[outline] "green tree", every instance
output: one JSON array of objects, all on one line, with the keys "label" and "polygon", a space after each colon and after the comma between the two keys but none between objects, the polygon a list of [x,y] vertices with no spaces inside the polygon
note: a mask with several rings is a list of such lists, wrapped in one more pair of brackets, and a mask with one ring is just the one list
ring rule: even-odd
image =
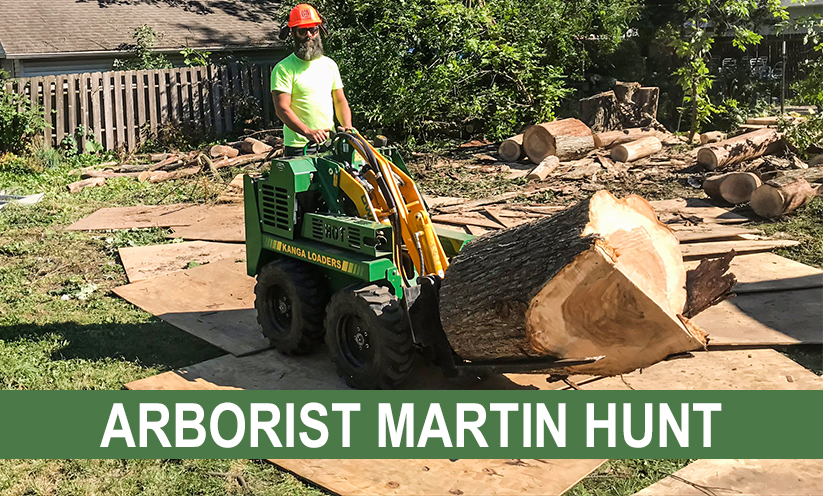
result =
[{"label": "green tree", "polygon": [[317,6],[328,22],[330,34],[326,42],[328,52],[340,65],[357,125],[386,130],[396,136],[429,139],[449,128],[477,122],[488,137],[500,138],[511,134],[524,124],[552,118],[559,102],[569,91],[566,80],[578,77],[594,52],[613,50],[620,42],[638,8],[636,0],[497,0],[493,2],[440,0],[320,0]]},{"label": "green tree", "polygon": [[136,42],[133,44],[121,46],[120,49],[128,52],[132,55],[125,59],[115,59],[113,65],[115,70],[128,70],[161,69],[172,68],[172,64],[165,55],[155,52],[154,48],[162,36],[147,25],[143,25],[135,29],[133,37]]},{"label": "green tree", "polygon": [[689,104],[691,121],[689,132],[689,140],[693,138],[699,123],[707,120],[711,115],[719,110],[709,99],[708,93],[712,86],[713,78],[707,65],[707,60],[717,35],[730,35],[734,46],[743,51],[749,47],[760,43],[763,37],[754,30],[759,27],[775,21],[782,21],[788,18],[788,13],[779,0],[684,0],[678,4],[678,11],[681,15],[679,20],[680,24],[669,24],[664,33],[669,45],[682,61],[682,66],[673,73],[684,92],[684,104]]},{"label": "green tree", "polygon": [[4,152],[23,153],[34,136],[43,131],[45,124],[43,109],[24,96],[14,92],[10,92],[5,89],[5,84],[8,74],[0,69],[0,153]]}]

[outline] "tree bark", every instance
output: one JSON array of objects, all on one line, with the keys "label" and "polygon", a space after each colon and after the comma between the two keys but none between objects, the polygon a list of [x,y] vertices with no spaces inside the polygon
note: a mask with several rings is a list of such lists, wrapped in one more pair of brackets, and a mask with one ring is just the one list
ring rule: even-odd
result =
[{"label": "tree bark", "polygon": [[703,188],[707,195],[713,199],[720,200],[736,205],[748,202],[756,189],[761,186],[761,180],[756,174],[748,172],[733,172],[707,178],[703,184]]},{"label": "tree bark", "polygon": [[782,141],[782,136],[775,129],[762,129],[737,136],[717,143],[704,146],[699,149],[697,155],[697,162],[710,171],[772,153],[778,149]]},{"label": "tree bark", "polygon": [[618,129],[622,126],[616,97],[614,91],[608,91],[586,98],[580,99],[581,120],[591,128],[595,132],[600,132]]},{"label": "tree bark", "polygon": [[503,161],[510,162],[518,161],[524,157],[524,153],[522,145],[523,143],[523,134],[521,133],[502,142],[498,150],[498,154]]},{"label": "tree bark", "polygon": [[611,158],[616,161],[621,162],[630,162],[656,153],[662,150],[662,143],[657,137],[652,136],[616,146],[611,151]]},{"label": "tree bark", "polygon": [[555,155],[561,160],[572,160],[582,158],[589,152],[594,149],[594,144],[592,135],[584,136],[565,136],[561,135],[555,137]]},{"label": "tree bark", "polygon": [[762,217],[771,219],[786,215],[804,205],[819,192],[819,188],[813,188],[805,179],[782,176],[769,181],[761,186],[752,194],[750,205],[756,214]]},{"label": "tree bark", "polygon": [[719,142],[726,139],[726,134],[722,132],[718,131],[709,131],[700,135],[700,141],[701,145],[706,145],[706,144]]},{"label": "tree bark", "polygon": [[623,130],[610,131],[594,134],[593,139],[596,148],[611,148],[615,146],[642,138],[659,135],[656,130],[649,128],[628,128]]},{"label": "tree bark", "polygon": [[530,127],[525,131],[523,141],[523,146],[527,156],[532,163],[538,164],[546,157],[550,155],[557,155],[556,137],[561,136],[572,136],[583,137],[592,135],[591,129],[581,121],[573,118],[570,118],[536,125]]},{"label": "tree bark", "polygon": [[461,357],[472,360],[505,359],[544,356],[567,358],[606,355],[600,362],[566,369],[568,373],[615,375],[653,364],[671,354],[703,347],[706,343],[705,335],[681,316],[686,302],[686,274],[676,236],[657,220],[653,208],[642,198],[633,195],[619,201],[606,191],[600,191],[591,198],[553,216],[482,237],[471,242],[452,261],[443,281],[440,302],[441,321],[452,347]]}]

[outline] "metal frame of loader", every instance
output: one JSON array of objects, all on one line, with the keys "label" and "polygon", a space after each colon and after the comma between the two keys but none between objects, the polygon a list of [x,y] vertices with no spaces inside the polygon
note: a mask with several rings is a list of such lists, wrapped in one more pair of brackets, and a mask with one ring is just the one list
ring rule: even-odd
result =
[{"label": "metal frame of loader", "polygon": [[[407,286],[392,259],[392,226],[358,217],[341,186],[341,168],[356,168],[363,163],[363,158],[344,142],[338,142],[332,150],[316,155],[273,159],[268,175],[244,176],[245,225],[248,275],[257,277],[255,305],[264,334],[274,347],[287,354],[309,353],[324,338],[339,372],[351,386],[362,388],[392,388],[408,376],[414,352],[420,352],[441,367],[445,375],[495,373],[558,369],[592,363],[600,358],[563,359],[541,358],[511,361],[468,362],[453,352],[441,323],[438,304],[441,278],[437,276],[417,277]],[[435,231],[449,260],[474,236],[435,227]],[[380,148],[380,153],[411,177],[401,156],[395,148]]]}]

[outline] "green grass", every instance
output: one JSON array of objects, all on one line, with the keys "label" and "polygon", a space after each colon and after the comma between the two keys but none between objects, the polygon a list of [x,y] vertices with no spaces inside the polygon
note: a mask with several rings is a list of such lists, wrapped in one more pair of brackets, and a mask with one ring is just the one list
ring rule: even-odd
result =
[{"label": "green grass", "polygon": [[823,269],[823,197],[818,197],[794,214],[781,221],[761,224],[757,226],[767,234],[778,238],[795,239],[802,243],[797,246],[778,249],[776,253],[791,259]]},{"label": "green grass", "polygon": [[614,496],[631,495],[648,486],[683,468],[694,460],[665,460],[640,460],[610,460],[566,493],[570,496]]}]

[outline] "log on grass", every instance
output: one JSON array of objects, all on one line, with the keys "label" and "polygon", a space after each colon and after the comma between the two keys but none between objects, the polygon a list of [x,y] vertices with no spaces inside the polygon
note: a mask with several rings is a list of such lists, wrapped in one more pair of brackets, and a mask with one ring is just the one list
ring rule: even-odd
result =
[{"label": "log on grass", "polygon": [[713,199],[720,200],[736,205],[748,202],[755,190],[761,186],[761,180],[756,174],[748,172],[733,172],[707,178],[703,184],[703,188],[707,195]]},{"label": "log on grass", "polygon": [[782,176],[766,182],[753,193],[750,201],[750,205],[754,212],[760,216],[768,219],[780,217],[788,214],[802,206],[819,193],[819,189],[811,186],[805,179]]},{"label": "log on grass", "polygon": [[[531,126],[524,132],[523,144],[524,150],[529,160],[538,165],[546,156],[555,155],[562,159],[566,157],[557,154],[557,137],[561,136],[568,137],[587,137],[591,140],[593,145],[592,133],[589,127],[580,120],[573,118],[569,118]],[[572,144],[569,140],[566,144],[567,149]]]},{"label": "log on grass", "polygon": [[255,155],[268,152],[273,148],[269,145],[252,137],[248,137],[240,142],[240,151],[244,154],[255,154]]},{"label": "log on grass", "polygon": [[73,194],[78,193],[84,189],[90,187],[95,187],[104,185],[106,181],[106,177],[93,177],[89,178],[83,179],[82,180],[70,183],[67,187],[69,192]]},{"label": "log on grass", "polygon": [[546,179],[548,175],[555,171],[560,164],[559,158],[553,155],[547,157],[527,175],[527,179],[532,180],[537,180],[542,181]]},{"label": "log on grass", "polygon": [[704,146],[699,149],[697,155],[697,162],[709,171],[738,163],[772,153],[778,150],[782,142],[782,135],[774,129],[761,129],[747,133],[716,143]]},{"label": "log on grass", "polygon": [[632,196],[619,200],[606,191],[599,191],[589,199],[551,217],[536,220],[528,224],[486,235],[469,243],[453,260],[445,275],[440,294],[440,313],[443,327],[454,350],[463,358],[471,360],[511,360],[545,356],[568,358],[606,356],[596,363],[565,368],[562,372],[607,375],[621,374],[656,363],[671,354],[703,348],[706,344],[706,335],[682,316],[687,299],[686,274],[677,239],[671,230],[658,221],[653,208],[639,196]]},{"label": "log on grass", "polygon": [[650,128],[630,128],[620,130],[598,133],[593,136],[594,144],[596,148],[610,148],[625,143],[635,141],[641,138],[657,136],[657,131]]},{"label": "log on grass", "polygon": [[611,151],[611,158],[618,162],[631,162],[649,156],[662,150],[662,143],[658,137],[650,136],[638,140],[616,146]]},{"label": "log on grass", "polygon": [[240,154],[240,151],[236,148],[225,145],[215,145],[210,148],[209,153],[210,157],[214,158],[223,157],[233,158]]},{"label": "log on grass", "polygon": [[498,154],[503,161],[510,162],[518,161],[524,157],[524,153],[522,145],[523,143],[523,135],[522,133],[504,140],[501,144],[498,150]]}]

